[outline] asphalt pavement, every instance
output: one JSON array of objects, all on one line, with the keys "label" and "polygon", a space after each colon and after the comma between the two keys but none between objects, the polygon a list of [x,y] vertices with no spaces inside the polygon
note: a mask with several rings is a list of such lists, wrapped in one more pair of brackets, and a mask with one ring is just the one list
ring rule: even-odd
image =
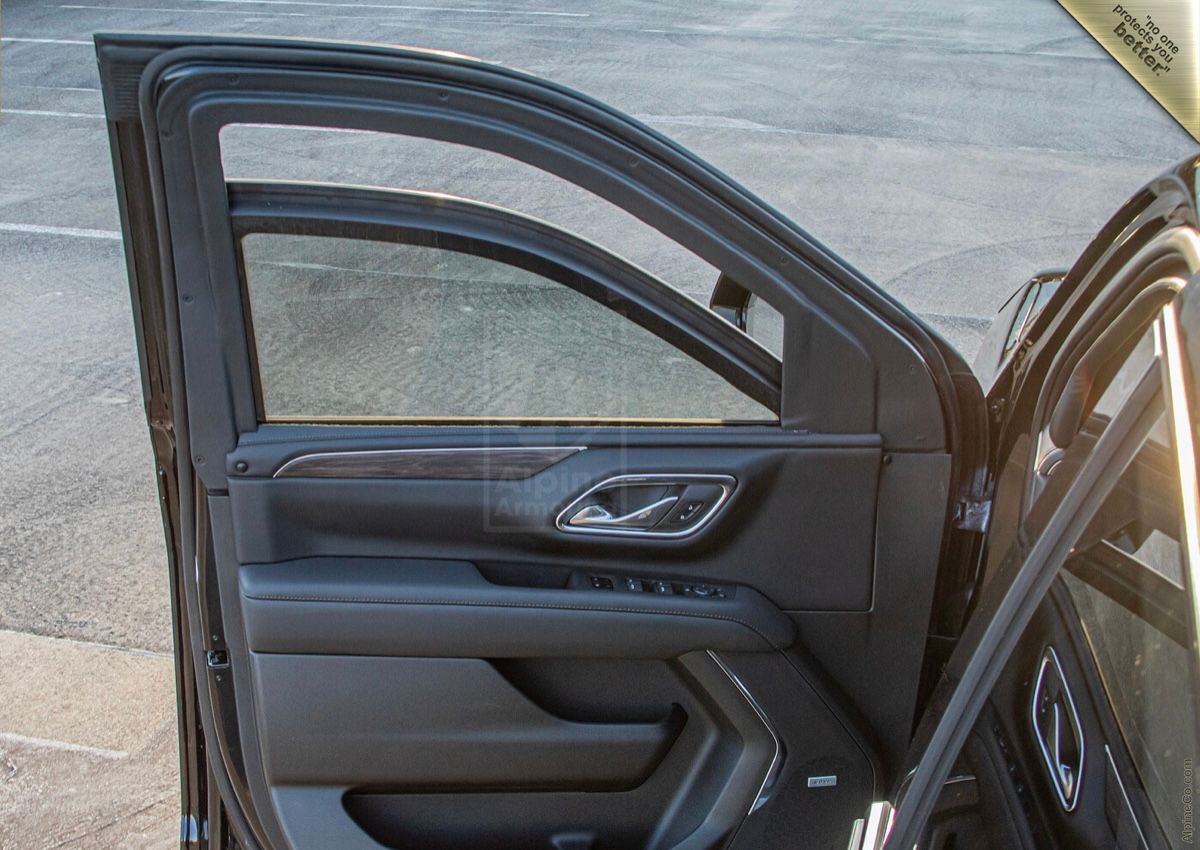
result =
[{"label": "asphalt pavement", "polygon": [[[582,0],[370,0],[80,0],[68,3],[7,0],[0,28],[0,685],[0,848],[167,847],[177,838],[167,583],[148,438],[143,418],[111,168],[91,37],[97,31],[215,32],[319,37],[408,44],[467,53],[546,76],[608,102],[680,141],[764,197],[917,311],[971,358],[991,315],[1012,289],[1034,271],[1068,265],[1098,228],[1139,186],[1198,147],[1052,0],[936,0],[887,3]],[[368,136],[244,127],[227,139],[226,166],[232,176],[302,177],[442,190],[510,206],[570,227],[623,253],[703,300],[716,271],[678,251],[647,228],[510,162]]]}]

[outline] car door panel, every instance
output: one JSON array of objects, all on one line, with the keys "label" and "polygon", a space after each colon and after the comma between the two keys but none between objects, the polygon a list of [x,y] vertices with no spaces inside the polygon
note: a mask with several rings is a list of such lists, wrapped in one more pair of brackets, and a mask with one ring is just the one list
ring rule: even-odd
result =
[{"label": "car door panel", "polygon": [[[528,479],[494,481],[446,479],[396,480],[261,478],[235,473],[227,483],[235,518],[234,532],[240,563],[255,564],[324,556],[460,558],[526,567],[545,566],[547,585],[571,570],[593,569],[654,578],[677,575],[752,586],[784,610],[867,611],[871,606],[874,568],[874,498],[881,466],[881,449],[867,446],[805,446],[802,437],[794,447],[755,447],[750,437],[744,446],[671,446],[669,434],[625,436],[623,445],[590,445]],[[738,486],[715,518],[691,538],[673,539],[564,534],[554,523],[561,510],[593,485],[619,474],[719,474],[734,477]],[[275,445],[281,458],[295,451],[288,445]],[[564,438],[580,442],[581,434],[565,434]]]},{"label": "car door panel", "polygon": [[[264,757],[264,779],[282,813],[294,793],[307,799],[296,811],[341,812],[332,801],[344,798],[352,821],[388,845],[459,846],[546,846],[554,823],[573,825],[614,846],[647,846],[657,823],[685,832],[701,823],[667,817],[677,805],[689,817],[714,805],[721,782],[761,786],[769,764],[747,764],[735,743],[763,726],[729,678],[716,674],[699,686],[687,664],[713,666],[713,651],[741,676],[749,658],[775,656],[793,644],[800,613],[783,614],[781,600],[815,610],[867,611],[872,603],[874,516],[854,495],[877,486],[882,454],[870,439],[791,438],[739,439],[649,432],[568,433],[587,447],[525,479],[298,479],[252,476],[278,468],[297,452],[291,440],[247,447],[246,475],[237,474],[240,454],[231,455],[228,496],[219,497],[233,517],[238,593]],[[565,535],[553,525],[559,509],[593,484],[619,472],[716,473],[733,475],[739,484],[725,510],[693,538],[664,541]],[[765,676],[763,688],[791,684],[792,699],[774,709],[789,720],[775,733],[786,751],[826,765],[789,764],[780,787],[801,784],[815,811],[862,793],[874,781],[869,746],[844,728],[835,688],[819,690],[819,667],[799,656]],[[723,600],[594,589],[586,577],[716,583],[728,591]],[[472,758],[436,783],[387,742],[403,727],[422,730],[407,747],[443,770],[456,758],[429,718],[439,718],[449,740],[469,740]],[[495,722],[506,703],[520,707],[497,729],[473,712],[456,722],[446,707],[467,700]],[[306,741],[304,765],[279,767],[273,752],[288,753],[296,741]],[[586,755],[588,743],[622,759],[608,775]],[[807,789],[808,775],[836,775],[839,789]],[[610,693],[647,695],[598,701],[595,676],[603,675]],[[327,807],[315,810],[310,789],[315,783],[329,788]],[[798,511],[790,537],[779,534],[780,512]],[[434,829],[459,809],[460,832]],[[587,679],[570,676],[561,665],[589,665]],[[408,444],[385,436],[352,447]],[[502,755],[517,740],[522,760]],[[404,703],[389,688],[420,695]],[[706,786],[682,795],[700,775]],[[742,799],[738,820],[754,801]],[[565,803],[583,793],[589,804]]]},{"label": "car door panel", "polygon": [[[538,822],[575,823],[615,846],[642,846],[673,799],[666,790],[695,774],[726,777],[732,757],[702,758],[714,738],[730,748],[729,721],[710,720],[712,694],[697,695],[675,660],[704,649],[718,652],[740,676],[805,639],[761,679],[756,701],[779,695],[769,715],[790,758],[756,828],[760,847],[784,847],[793,835],[783,825],[804,812],[805,834],[836,836],[878,774],[873,746],[883,739],[885,759],[901,747],[914,703],[911,691],[879,693],[877,663],[914,682],[921,665],[920,629],[935,561],[937,512],[917,513],[906,496],[914,489],[945,487],[946,455],[898,455],[885,464],[877,438],[662,432],[572,431],[557,436],[586,446],[526,479],[275,478],[275,472],[297,456],[371,451],[429,441],[427,436],[352,435],[274,425],[227,457],[228,495],[209,497],[229,518],[230,552],[216,559],[236,597],[247,654],[232,653],[234,667],[249,663],[267,786],[283,821],[303,816],[295,834],[309,836],[317,811],[334,820],[353,814],[336,841],[345,847],[357,825],[392,846],[473,846],[485,840],[540,847],[556,833]],[[592,772],[560,790],[505,790],[503,781],[437,790],[393,769],[409,759],[387,757],[390,774],[349,755],[346,734],[392,736],[397,728],[427,728],[428,715],[459,695],[410,670],[402,685],[426,696],[434,707],[406,715],[395,698],[359,681],[393,682],[395,660],[509,663],[569,691],[550,702],[589,709],[580,716],[614,725],[643,722],[622,777],[633,785],[669,737],[672,706],[681,706],[684,728],[641,785],[600,788]],[[729,474],[739,483],[726,509],[692,539],[663,541],[564,535],[553,526],[558,510],[594,483],[625,472]],[[717,583],[732,589],[727,600],[624,594],[577,586],[590,574]],[[546,718],[542,688],[528,705],[499,678],[474,676],[457,685],[481,705],[496,706],[498,693],[527,707],[529,723],[504,728],[531,746]],[[664,695],[644,706],[628,701],[595,707],[592,680],[570,684],[557,662],[578,665],[590,659],[602,667],[613,692],[634,695],[649,685]],[[273,772],[271,752],[301,743],[344,773]],[[568,739],[536,769],[515,761],[512,776],[521,789],[578,747]],[[413,749],[438,762],[449,755],[435,734],[423,732]],[[553,428],[520,437],[539,446],[555,442]],[[809,777],[836,776],[836,789],[808,787]],[[327,783],[327,805],[315,805],[313,784]],[[685,811],[705,810],[711,797],[690,797]],[[479,754],[488,732],[467,726]],[[462,448],[473,440],[440,438],[436,445]],[[459,831],[438,832],[457,810]],[[877,508],[860,498],[881,489]],[[866,705],[866,722],[851,706]]]},{"label": "car door panel", "polygon": [[[636,711],[639,717],[667,717],[672,705],[687,705],[685,727],[703,718],[674,673],[671,660],[699,650],[716,650],[742,676],[749,660],[792,648],[798,628],[806,640],[762,685],[793,692],[770,716],[791,755],[786,776],[792,792],[762,807],[768,825],[774,808],[789,812],[805,794],[817,798],[803,808],[837,834],[854,807],[841,805],[875,780],[873,744],[883,737],[887,755],[903,740],[912,710],[911,692],[878,692],[872,661],[915,680],[922,657],[918,634],[932,569],[938,515],[918,516],[903,496],[915,486],[937,486],[946,474],[946,456],[896,457],[887,464],[868,438],[795,437],[739,438],[650,432],[569,434],[588,446],[527,479],[310,480],[252,476],[279,468],[298,451],[290,440],[269,441],[230,456],[229,494],[219,498],[231,511],[237,564],[231,565],[264,729],[278,714],[263,689],[293,693],[313,682],[323,682],[335,704],[297,717],[285,739],[323,741],[322,752],[344,752],[337,700],[381,706],[372,719],[349,728],[387,730],[409,724],[395,714],[396,704],[338,674],[340,658],[383,662],[374,676],[386,681],[389,657],[509,660],[561,682],[557,661],[602,663],[616,692],[637,693],[647,680],[684,691]],[[563,535],[552,523],[560,508],[597,480],[627,472],[722,473],[737,477],[738,487],[726,510],[693,539],[663,541]],[[366,818],[392,824],[377,833],[397,840],[422,833],[415,824],[438,822],[463,789],[416,797],[409,779],[394,776],[387,794],[372,796],[377,779],[367,772],[339,791],[351,794]],[[694,599],[596,590],[583,582],[594,575],[716,583],[730,589],[730,599]],[[484,832],[515,841],[515,793],[496,789]],[[267,686],[260,677],[260,659],[286,656],[289,665]],[[438,702],[454,699],[433,681],[409,676],[408,684]],[[613,722],[630,718],[628,700],[585,715]],[[886,486],[882,522],[857,496]],[[350,440],[349,451],[408,442],[379,437]],[[600,817],[586,822],[619,847],[622,833]],[[840,792],[806,786],[811,776],[836,776]],[[417,747],[435,758],[445,749],[432,736]],[[573,703],[595,699],[581,683],[570,689]],[[554,796],[534,796],[529,805],[559,810]],[[670,750],[687,753],[691,737],[679,737]],[[315,440],[309,448],[326,452],[338,442]],[[495,704],[482,684],[473,699]],[[877,730],[867,740],[843,727]],[[261,730],[267,751],[273,746],[273,732]],[[851,705],[866,705],[866,723]],[[533,726],[521,730],[522,741],[536,734]],[[809,820],[808,835],[823,829]],[[524,440],[548,442],[542,433]]]},{"label": "car door panel", "polygon": [[[283,847],[679,848],[830,846],[842,841],[845,822],[895,770],[911,729],[939,558],[960,487],[956,462],[961,411],[947,358],[921,325],[804,234],[688,153],[606,107],[547,82],[443,53],[263,40],[108,36],[98,39],[147,386],[177,586],[184,702],[208,751],[208,774],[241,844]],[[690,358],[716,378],[687,399],[703,407],[712,387],[735,390],[770,418],[608,416],[595,405],[573,417],[565,383],[562,415],[445,415],[379,399],[427,360],[368,373],[371,409],[337,410],[345,389],[303,346],[329,329],[295,321],[294,406],[276,409],[262,355],[278,356],[251,286],[245,240],[264,234],[429,249],[517,268],[599,304],[671,351],[663,363],[638,361],[628,379],[670,382],[669,362]],[[504,154],[577,184],[637,216],[766,300],[784,316],[783,362],[699,306],[611,253],[541,222],[461,199],[390,189],[224,180],[220,129],[249,121],[414,135]],[[319,296],[347,289],[344,279],[302,280],[300,270],[335,268],[295,256],[295,291]],[[657,508],[686,507],[688,492],[706,494],[675,534],[659,533]],[[377,309],[437,318],[438,306],[392,298]],[[448,363],[464,375],[490,374],[469,353]],[[328,315],[344,306],[331,301],[297,318]],[[620,348],[584,351],[599,365]],[[510,366],[521,354],[486,352]]]}]

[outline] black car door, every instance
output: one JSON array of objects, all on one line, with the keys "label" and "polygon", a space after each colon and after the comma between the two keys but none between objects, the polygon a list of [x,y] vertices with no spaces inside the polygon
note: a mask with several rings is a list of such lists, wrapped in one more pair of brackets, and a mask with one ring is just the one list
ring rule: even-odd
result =
[{"label": "black car door", "polygon": [[[853,815],[893,778],[911,731],[938,567],[971,467],[964,423],[979,414],[978,392],[957,358],[909,315],[795,226],[693,156],[615,111],[553,83],[456,55],[392,48],[240,38],[97,37],[144,381],[174,577],[186,843],[301,848],[672,848],[838,846]],[[611,250],[549,224],[475,201],[393,187],[225,178],[222,129],[261,123],[418,137],[504,155],[580,187],[643,221],[747,291],[776,319],[776,354]]]},{"label": "black car door", "polygon": [[1129,203],[1066,278],[1057,322],[1064,336],[1052,346],[1030,346],[1032,418],[1014,423],[996,496],[998,510],[982,598],[910,754],[911,783],[903,785],[893,833],[885,846],[933,848],[1167,848],[1193,844],[1194,764],[1200,752],[1200,671],[1196,626],[1198,545],[1195,439],[1200,247],[1190,181],[1173,179],[1194,169],[1189,162],[1147,189],[1151,203]]}]

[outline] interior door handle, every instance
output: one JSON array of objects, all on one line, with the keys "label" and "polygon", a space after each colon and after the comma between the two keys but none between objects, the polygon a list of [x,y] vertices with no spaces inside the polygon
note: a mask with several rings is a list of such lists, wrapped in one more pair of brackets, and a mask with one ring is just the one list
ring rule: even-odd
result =
[{"label": "interior door handle", "polygon": [[739,483],[732,475],[703,473],[644,473],[617,475],[593,485],[564,507],[554,519],[555,527],[560,531],[572,534],[611,535],[663,539],[688,537],[709,524],[728,502]]},{"label": "interior door handle", "polygon": [[579,510],[570,517],[567,524],[574,527],[588,528],[645,529],[653,527],[678,500],[678,496],[668,496],[636,510],[617,516],[600,504],[589,505]]},{"label": "interior door handle", "polygon": [[1060,802],[1066,811],[1073,811],[1078,800],[1085,750],[1082,728],[1075,705],[1056,653],[1052,647],[1046,647],[1038,668],[1032,702],[1032,718],[1033,730],[1047,770]]}]

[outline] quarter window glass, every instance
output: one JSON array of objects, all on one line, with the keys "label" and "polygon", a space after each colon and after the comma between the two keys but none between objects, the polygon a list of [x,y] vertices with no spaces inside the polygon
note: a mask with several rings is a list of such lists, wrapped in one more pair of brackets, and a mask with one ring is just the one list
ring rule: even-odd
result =
[{"label": "quarter window glass", "polygon": [[781,360],[783,353],[784,319],[780,313],[760,298],[754,297],[747,310],[746,333],[753,339]]},{"label": "quarter window glass", "polygon": [[1038,286],[1031,288],[1025,295],[1023,302],[1016,312],[1001,355],[1001,360],[1013,350],[1033,311],[1034,304],[1042,287]]},{"label": "quarter window glass", "polygon": [[592,420],[776,421],[776,415],[697,361],[614,310],[562,284],[498,260],[441,248],[309,235],[251,234],[241,240],[263,416],[266,421],[451,419]]}]

